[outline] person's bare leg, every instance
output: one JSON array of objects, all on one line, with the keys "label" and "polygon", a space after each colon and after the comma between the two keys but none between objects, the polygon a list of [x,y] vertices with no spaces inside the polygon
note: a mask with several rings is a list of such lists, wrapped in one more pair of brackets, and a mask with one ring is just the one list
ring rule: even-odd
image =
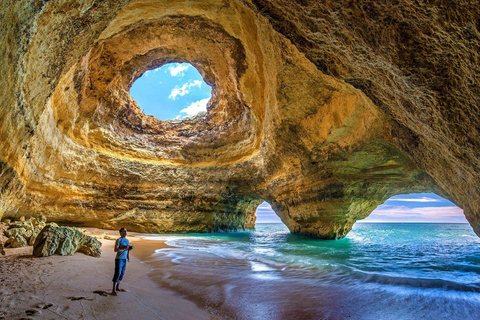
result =
[{"label": "person's bare leg", "polygon": [[126,292],[126,290],[125,289],[121,289],[120,287],[120,283],[122,281],[119,281],[118,283],[117,281],[116,290],[117,291],[122,292]]},{"label": "person's bare leg", "polygon": [[113,285],[111,295],[117,296],[115,295],[117,295],[116,290],[116,284],[117,286],[117,290],[118,288],[118,284],[114,282],[113,281]]}]

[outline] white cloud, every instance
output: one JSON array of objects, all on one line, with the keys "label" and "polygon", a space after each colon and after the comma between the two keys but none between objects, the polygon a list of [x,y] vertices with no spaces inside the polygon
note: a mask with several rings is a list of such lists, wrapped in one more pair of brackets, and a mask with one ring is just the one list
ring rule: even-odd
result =
[{"label": "white cloud", "polygon": [[387,200],[388,201],[408,202],[423,202],[421,203],[428,202],[440,202],[440,200],[426,197],[421,197],[423,198],[410,198],[412,199],[406,198],[399,198],[395,199],[395,198]]},{"label": "white cloud", "polygon": [[257,208],[257,210],[272,210],[270,204],[266,202],[264,202],[260,204]]},{"label": "white cloud", "polygon": [[270,204],[266,203],[268,202],[264,202],[258,206],[256,210],[256,216],[257,218],[256,223],[281,223],[280,219],[277,215],[271,208]]},{"label": "white cloud", "polygon": [[399,222],[466,222],[463,211],[461,208],[455,206],[433,207],[427,207],[411,208],[404,206],[382,205],[371,213],[371,214],[366,220],[373,222],[383,221],[386,222],[392,221]]},{"label": "white cloud", "polygon": [[175,100],[177,96],[183,96],[190,93],[190,89],[197,86],[201,89],[202,82],[199,80],[194,80],[188,82],[181,86],[182,87],[177,86],[174,88],[169,96],[169,99]]},{"label": "white cloud", "polygon": [[170,66],[168,69],[172,77],[183,76],[184,76],[185,72],[185,71],[189,69],[190,65],[186,64],[177,64],[174,66]]},{"label": "white cloud", "polygon": [[188,107],[181,110],[180,113],[186,113],[185,117],[186,116],[194,116],[203,111],[207,111],[207,104],[210,99],[211,98],[208,98],[204,99],[194,102],[189,106]]},{"label": "white cloud", "polygon": [[148,71],[144,72],[142,76],[146,76],[148,77],[151,73],[158,72],[160,69],[161,68],[157,68],[152,70],[146,70]]}]

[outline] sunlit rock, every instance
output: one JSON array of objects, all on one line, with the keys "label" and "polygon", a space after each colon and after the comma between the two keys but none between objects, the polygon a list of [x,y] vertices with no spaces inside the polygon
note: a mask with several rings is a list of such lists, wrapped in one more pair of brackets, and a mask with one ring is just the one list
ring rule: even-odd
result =
[{"label": "sunlit rock", "polygon": [[[154,1],[150,0],[62,1],[35,2],[23,1],[0,3],[2,15],[0,69],[2,76],[0,115],[0,219],[43,214],[51,221],[68,222],[80,225],[150,232],[205,232],[254,228],[256,206],[266,200],[292,232],[333,240],[345,236],[357,219],[365,218],[377,206],[395,194],[434,191],[460,205],[475,231],[480,232],[479,96],[478,91],[479,7],[458,1],[441,4],[401,1],[393,6],[373,1],[338,1],[334,3],[265,0],[237,1]],[[190,62],[213,88],[207,115],[183,121],[162,121],[144,114],[128,93],[131,85],[142,73],[170,62]]]}]

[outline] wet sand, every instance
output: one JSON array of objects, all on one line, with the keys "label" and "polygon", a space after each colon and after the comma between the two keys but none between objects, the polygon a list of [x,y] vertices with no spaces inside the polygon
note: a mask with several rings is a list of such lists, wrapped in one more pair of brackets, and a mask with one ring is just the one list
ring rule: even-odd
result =
[{"label": "wet sand", "polygon": [[[108,294],[111,290],[115,255],[113,251],[114,241],[102,239],[102,257],[96,258],[77,253],[72,256],[54,256],[38,258],[32,256],[32,247],[5,249],[7,256],[0,256],[0,319],[197,319],[214,319],[215,317],[188,300],[169,290],[160,287],[147,277],[150,270],[149,264],[141,262],[156,250],[167,246],[160,241],[146,240],[135,237],[136,233],[131,233],[127,236],[134,247],[122,286],[128,292],[119,292],[117,297]],[[101,234],[106,231],[112,236],[117,237],[118,231],[95,229],[88,229],[90,234]]]}]

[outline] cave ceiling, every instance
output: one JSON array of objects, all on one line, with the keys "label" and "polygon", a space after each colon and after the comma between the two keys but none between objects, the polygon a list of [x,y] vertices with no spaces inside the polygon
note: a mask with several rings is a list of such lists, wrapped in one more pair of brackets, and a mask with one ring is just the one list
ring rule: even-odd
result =
[{"label": "cave ceiling", "polygon": [[[253,229],[257,205],[266,200],[293,233],[328,239],[344,238],[357,220],[367,217],[376,207],[397,193],[435,192],[459,204],[476,233],[480,235],[480,94],[479,90],[480,6],[477,2],[398,1],[389,5],[374,1],[314,1],[252,0],[234,1],[71,0],[32,1],[3,1],[0,5],[0,71],[2,75],[0,91],[0,218],[45,215],[51,221],[107,228],[125,227],[142,232],[208,232]],[[187,62],[196,67],[213,90],[206,115],[179,121],[162,121],[144,114],[128,92],[133,83],[142,73],[172,62]]]}]

